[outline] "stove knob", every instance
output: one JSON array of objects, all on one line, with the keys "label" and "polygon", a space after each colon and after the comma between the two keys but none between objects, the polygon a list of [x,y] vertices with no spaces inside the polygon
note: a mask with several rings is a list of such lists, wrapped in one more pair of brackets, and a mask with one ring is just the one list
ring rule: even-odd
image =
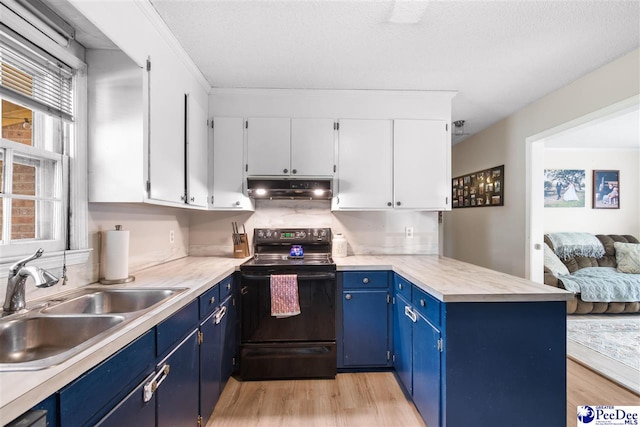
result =
[{"label": "stove knob", "polygon": [[304,239],[306,236],[306,232],[302,231],[301,231],[299,235],[301,239]]},{"label": "stove knob", "polygon": [[316,237],[318,236],[318,230],[314,229],[313,232],[313,236]]},{"label": "stove knob", "polygon": [[269,238],[269,236],[270,238],[272,234],[271,230],[267,230],[266,236]]},{"label": "stove knob", "polygon": [[324,237],[326,237],[326,230],[322,230],[321,232],[321,236]]},{"label": "stove knob", "polygon": [[260,238],[264,238],[264,232],[261,230],[259,230],[258,233],[258,237]]}]

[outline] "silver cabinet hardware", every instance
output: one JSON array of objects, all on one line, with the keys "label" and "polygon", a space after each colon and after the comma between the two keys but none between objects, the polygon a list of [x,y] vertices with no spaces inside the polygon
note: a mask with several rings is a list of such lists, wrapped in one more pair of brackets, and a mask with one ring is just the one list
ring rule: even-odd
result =
[{"label": "silver cabinet hardware", "polygon": [[158,388],[161,384],[167,377],[170,371],[170,364],[165,364],[148,383],[144,385],[143,392],[143,399],[145,403],[150,401],[153,395]]},{"label": "silver cabinet hardware", "polygon": [[350,300],[352,299],[352,295],[350,294],[346,294],[345,297],[346,300]]},{"label": "silver cabinet hardware", "polygon": [[417,315],[413,312],[409,306],[405,306],[405,310],[404,311],[406,316],[410,318],[412,321],[412,322],[416,323],[418,319],[417,320]]},{"label": "silver cabinet hardware", "polygon": [[368,284],[369,282],[369,278],[365,277],[365,279],[364,277],[362,281],[364,284]]},{"label": "silver cabinet hardware", "polygon": [[426,307],[426,301],[423,299],[420,300],[420,304],[422,307]]},{"label": "silver cabinet hardware", "polygon": [[215,297],[211,297],[210,302],[209,300],[209,304],[214,304],[215,302]]},{"label": "silver cabinet hardware", "polygon": [[403,288],[403,287],[402,283],[399,283],[398,285],[398,289],[402,290]]}]

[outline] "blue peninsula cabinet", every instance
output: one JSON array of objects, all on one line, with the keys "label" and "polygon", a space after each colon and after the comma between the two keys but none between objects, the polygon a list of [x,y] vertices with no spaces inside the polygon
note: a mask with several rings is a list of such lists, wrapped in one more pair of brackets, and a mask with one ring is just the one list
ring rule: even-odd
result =
[{"label": "blue peninsula cabinet", "polygon": [[[400,381],[412,397],[417,408],[428,426],[466,427],[490,427],[506,425],[529,426],[564,426],[566,422],[566,307],[565,301],[441,302],[414,285],[408,298],[406,289],[400,290],[394,287],[394,360]],[[394,281],[405,280],[398,276]]]},{"label": "blue peninsula cabinet", "polygon": [[390,327],[391,299],[389,290],[388,271],[368,271],[366,272],[346,272],[338,275],[338,292],[340,296],[337,310],[339,314],[337,323],[339,330],[337,335],[338,339],[338,367],[343,369],[380,368],[391,366],[391,351],[389,327]]}]

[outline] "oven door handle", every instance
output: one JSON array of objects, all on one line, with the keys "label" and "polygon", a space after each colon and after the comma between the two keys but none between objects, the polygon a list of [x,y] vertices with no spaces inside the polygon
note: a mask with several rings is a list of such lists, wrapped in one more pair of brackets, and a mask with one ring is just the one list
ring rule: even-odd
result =
[{"label": "oven door handle", "polygon": [[[297,280],[324,280],[329,279],[333,280],[337,276],[332,272],[328,272],[324,273],[317,273],[297,274]],[[261,280],[270,279],[271,274],[257,274],[241,273],[241,278],[251,280]]]}]

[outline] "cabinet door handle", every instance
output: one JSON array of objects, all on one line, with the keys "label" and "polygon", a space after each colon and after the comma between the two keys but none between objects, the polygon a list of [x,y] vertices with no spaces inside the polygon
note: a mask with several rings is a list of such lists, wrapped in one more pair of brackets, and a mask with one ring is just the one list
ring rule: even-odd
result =
[{"label": "cabinet door handle", "polygon": [[283,169],[283,173],[287,174],[288,173],[288,169],[284,168],[286,169]]},{"label": "cabinet door handle", "polygon": [[229,283],[226,285],[226,289],[229,290],[231,289],[231,283]]},{"label": "cabinet door handle", "polygon": [[236,201],[235,204],[235,206],[240,206],[241,205],[240,201]]},{"label": "cabinet door handle", "polygon": [[403,287],[402,283],[399,283],[398,285],[398,289],[401,290],[403,289]]},{"label": "cabinet door handle", "polygon": [[224,306],[215,314],[214,318],[215,316],[214,322],[216,325],[220,323],[222,319],[225,315],[228,307]]},{"label": "cabinet door handle", "polygon": [[350,294],[346,294],[345,297],[346,300],[350,300],[352,299],[352,295]]},{"label": "cabinet door handle", "polygon": [[426,307],[426,301],[424,299],[420,299],[420,304],[422,307]]},{"label": "cabinet door handle", "polygon": [[391,207],[393,205],[391,204],[393,203],[389,202],[388,201],[387,206]]},{"label": "cabinet door handle", "polygon": [[396,203],[397,206],[401,206],[401,202],[399,201],[397,202]]},{"label": "cabinet door handle", "polygon": [[209,303],[211,305],[213,305],[215,302],[215,297],[211,297]]},{"label": "cabinet door handle", "polygon": [[191,197],[190,200],[191,202],[195,202],[195,197]]},{"label": "cabinet door handle", "polygon": [[363,277],[362,283],[367,284],[369,283],[369,278],[365,277],[364,279]]},{"label": "cabinet door handle", "polygon": [[405,310],[404,311],[406,316],[409,317],[415,324],[417,321],[417,315],[413,312],[409,306],[405,306]]},{"label": "cabinet door handle", "polygon": [[165,364],[148,383],[144,385],[143,390],[143,400],[145,403],[150,401],[153,395],[158,388],[161,384],[167,377],[170,371],[170,364]]},{"label": "cabinet door handle", "polygon": [[295,169],[293,169],[292,172],[293,174],[297,174],[297,170]]}]

